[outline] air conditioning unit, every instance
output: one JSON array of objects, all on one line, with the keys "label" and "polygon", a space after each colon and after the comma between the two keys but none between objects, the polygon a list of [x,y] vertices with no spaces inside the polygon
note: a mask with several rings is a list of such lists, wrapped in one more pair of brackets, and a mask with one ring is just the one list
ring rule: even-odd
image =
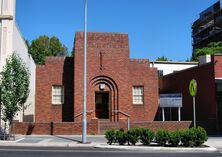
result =
[{"label": "air conditioning unit", "polygon": [[206,55],[204,56],[200,56],[199,59],[199,65],[205,64],[211,62],[211,55]]}]

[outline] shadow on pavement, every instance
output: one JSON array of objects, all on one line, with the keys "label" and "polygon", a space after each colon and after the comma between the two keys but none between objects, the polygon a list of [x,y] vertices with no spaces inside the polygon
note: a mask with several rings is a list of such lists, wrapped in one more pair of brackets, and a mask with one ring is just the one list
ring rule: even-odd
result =
[{"label": "shadow on pavement", "polygon": [[55,137],[67,140],[75,142],[82,143],[80,140],[78,140],[66,137],[54,135]]}]

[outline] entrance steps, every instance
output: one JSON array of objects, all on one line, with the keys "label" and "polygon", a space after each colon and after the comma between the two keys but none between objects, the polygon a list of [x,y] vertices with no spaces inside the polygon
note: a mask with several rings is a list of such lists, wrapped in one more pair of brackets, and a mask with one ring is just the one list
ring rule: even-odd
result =
[{"label": "entrance steps", "polygon": [[99,122],[100,130],[100,134],[105,134],[106,131],[110,129],[119,129],[120,127],[120,126],[119,122],[113,122],[108,119],[109,120],[105,119],[100,119]]}]

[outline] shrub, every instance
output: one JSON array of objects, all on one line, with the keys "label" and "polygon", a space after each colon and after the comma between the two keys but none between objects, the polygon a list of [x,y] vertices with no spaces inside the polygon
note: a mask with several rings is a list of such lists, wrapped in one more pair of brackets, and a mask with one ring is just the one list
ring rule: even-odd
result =
[{"label": "shrub", "polygon": [[165,146],[166,143],[168,139],[169,134],[167,130],[163,129],[158,129],[160,130],[157,130],[155,137],[156,138],[156,142],[163,146]]},{"label": "shrub", "polygon": [[201,127],[196,127],[198,128],[190,128],[193,129],[194,133],[193,140],[192,138],[194,145],[194,146],[198,146],[202,145],[205,141],[207,141],[208,138],[207,133],[205,129]]},{"label": "shrub", "polygon": [[149,129],[141,129],[140,132],[140,139],[142,143],[143,144],[145,145],[149,145],[152,140],[153,140],[154,136],[154,132]]},{"label": "shrub", "polygon": [[169,132],[168,139],[169,144],[171,144],[173,146],[178,146],[179,143],[181,139],[180,132],[178,131],[171,131],[173,132]]},{"label": "shrub", "polygon": [[115,143],[116,139],[116,134],[115,136],[116,132],[114,129],[112,129],[105,132],[105,137],[107,140],[107,144],[112,145],[110,144]]},{"label": "shrub", "polygon": [[192,128],[182,131],[181,139],[181,143],[182,142],[184,146],[188,147],[189,146],[193,147],[194,146],[199,146],[203,144],[208,138],[207,133],[204,128],[200,127],[196,127],[198,128]]},{"label": "shrub", "polygon": [[127,141],[127,133],[125,133],[123,129],[119,129],[121,130],[116,131],[115,136],[116,136],[116,140],[119,144],[120,145],[124,145]]},{"label": "shrub", "polygon": [[186,147],[194,146],[194,144],[192,139],[194,139],[194,135],[195,137],[193,129],[183,129],[185,130],[181,130],[180,133],[182,145]]},{"label": "shrub", "polygon": [[132,144],[133,145],[134,145],[139,141],[140,133],[140,129],[136,128],[131,128],[133,129],[129,129],[127,132],[127,134],[128,142]]}]

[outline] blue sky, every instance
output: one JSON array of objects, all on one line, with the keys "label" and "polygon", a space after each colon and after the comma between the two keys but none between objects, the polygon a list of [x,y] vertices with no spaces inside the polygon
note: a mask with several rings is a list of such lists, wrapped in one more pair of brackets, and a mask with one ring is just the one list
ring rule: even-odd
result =
[{"label": "blue sky", "polygon": [[[217,1],[218,0],[88,0],[88,31],[99,32],[123,32],[129,34],[130,50],[130,58],[146,58],[151,60],[155,60],[158,57],[163,55],[172,60],[182,61],[191,56],[192,51],[191,28],[192,22],[198,18],[199,13]],[[57,36],[69,49],[70,52],[72,50],[75,32],[79,31],[83,31],[84,21],[84,0],[17,0],[16,13],[16,21],[25,39],[31,41],[41,35]]]}]

